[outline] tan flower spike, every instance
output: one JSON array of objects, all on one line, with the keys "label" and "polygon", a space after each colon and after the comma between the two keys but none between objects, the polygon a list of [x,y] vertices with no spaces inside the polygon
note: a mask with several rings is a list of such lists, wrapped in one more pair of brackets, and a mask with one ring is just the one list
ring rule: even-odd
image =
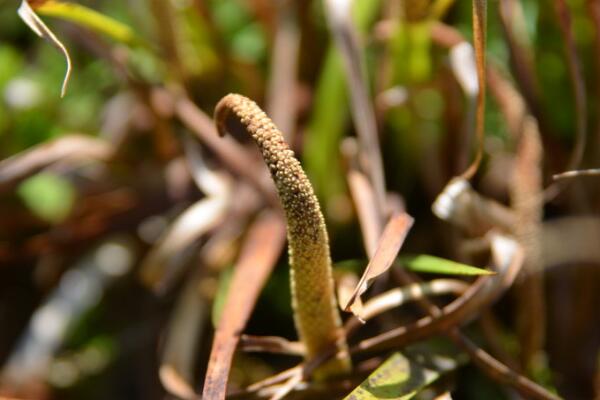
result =
[{"label": "tan flower spike", "polygon": [[335,342],[338,348],[338,358],[326,364],[316,371],[316,378],[326,378],[336,373],[342,373],[350,370],[350,359],[348,355],[346,341],[341,328],[341,322],[334,294],[328,236],[320,207],[312,187],[299,162],[283,138],[282,134],[267,115],[252,100],[237,94],[228,94],[216,105],[214,118],[220,136],[226,132],[225,122],[231,114],[235,115],[256,142],[274,181],[287,218],[288,246],[291,274],[292,305],[296,327],[300,338],[306,348],[306,358],[310,359]]}]

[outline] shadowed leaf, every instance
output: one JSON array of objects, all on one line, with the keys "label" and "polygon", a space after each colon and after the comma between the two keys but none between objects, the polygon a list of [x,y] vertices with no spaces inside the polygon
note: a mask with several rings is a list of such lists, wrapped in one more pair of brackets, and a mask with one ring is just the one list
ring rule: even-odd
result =
[{"label": "shadowed leaf", "polygon": [[444,373],[454,369],[459,365],[455,359],[443,358],[444,364],[444,368],[439,368],[426,367],[420,363],[411,360],[400,353],[394,353],[391,357],[378,368],[358,387],[347,396],[344,400],[382,400],[387,399],[402,400],[411,399],[421,391],[437,379]]}]

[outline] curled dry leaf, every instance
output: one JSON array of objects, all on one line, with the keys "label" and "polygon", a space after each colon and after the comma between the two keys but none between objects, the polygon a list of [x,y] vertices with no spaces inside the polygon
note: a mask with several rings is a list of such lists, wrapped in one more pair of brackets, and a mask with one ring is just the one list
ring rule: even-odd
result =
[{"label": "curled dry leaf", "polygon": [[499,228],[506,232],[510,232],[514,224],[514,216],[511,210],[503,205],[492,200],[482,196],[473,189],[466,179],[458,177],[451,180],[437,197],[432,206],[433,213],[439,218],[454,224],[468,232],[475,235],[479,235],[484,234],[493,228]]},{"label": "curled dry leaf", "polygon": [[360,318],[363,306],[362,307],[361,295],[365,292],[372,281],[377,277],[389,269],[396,257],[413,223],[413,219],[407,213],[402,213],[391,218],[382,234],[376,251],[373,257],[370,261],[353,294],[348,302],[344,307],[344,311],[350,311],[356,316]]},{"label": "curled dry leaf", "polygon": [[72,65],[70,56],[67,49],[63,44],[45,24],[37,15],[30,5],[28,0],[22,0],[21,4],[18,10],[18,14],[23,21],[39,36],[47,40],[63,53],[66,61],[67,67],[61,90],[61,97],[64,97],[71,74],[72,70]]}]

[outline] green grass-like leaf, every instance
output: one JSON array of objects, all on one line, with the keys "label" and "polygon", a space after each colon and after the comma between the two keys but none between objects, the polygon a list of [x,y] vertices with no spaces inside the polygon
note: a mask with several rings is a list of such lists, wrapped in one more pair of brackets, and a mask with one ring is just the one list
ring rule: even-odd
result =
[{"label": "green grass-like leaf", "polygon": [[430,273],[450,275],[466,275],[470,276],[485,275],[493,275],[495,272],[471,266],[457,262],[429,255],[406,255],[399,258],[400,263],[405,267],[413,272]]},{"label": "green grass-like leaf", "polygon": [[71,21],[106,35],[119,42],[127,44],[132,44],[138,41],[134,32],[130,27],[103,14],[79,4],[69,3],[65,3],[54,1],[49,1],[34,9],[40,15],[55,17]]}]

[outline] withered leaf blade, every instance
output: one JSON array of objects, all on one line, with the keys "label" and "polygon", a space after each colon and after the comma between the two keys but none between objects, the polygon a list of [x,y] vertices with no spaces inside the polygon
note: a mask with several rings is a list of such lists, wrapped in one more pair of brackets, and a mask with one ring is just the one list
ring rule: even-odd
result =
[{"label": "withered leaf blade", "polygon": [[573,28],[572,16],[568,6],[565,0],[555,0],[555,7],[562,37],[564,42],[566,54],[566,60],[570,78],[573,88],[576,121],[575,143],[568,166],[568,170],[577,169],[582,160],[586,145],[587,121],[587,97],[584,78],[582,71],[582,64],[577,52]]},{"label": "withered leaf blade", "polygon": [[477,150],[475,158],[469,167],[462,175],[465,179],[470,179],[478,170],[483,154],[483,147],[485,123],[485,98],[486,76],[486,59],[485,55],[486,45],[486,24],[487,0],[472,0],[473,18],[473,35],[477,73],[477,77],[479,90],[477,94],[476,117],[476,132],[478,143]]},{"label": "withered leaf blade", "polygon": [[67,49],[63,44],[36,14],[27,0],[23,0],[17,12],[19,16],[25,23],[31,29],[39,36],[47,40],[63,53],[67,66],[66,71],[61,90],[61,97],[64,97],[71,73],[72,67],[71,59]]},{"label": "withered leaf blade", "polygon": [[79,134],[68,134],[58,138],[41,143],[1,161],[0,162],[0,193],[11,189],[23,180],[51,165],[66,160],[93,160],[104,161],[109,159],[114,151],[113,146],[108,142],[98,138],[94,138]]},{"label": "withered leaf blade", "polygon": [[355,316],[360,317],[362,306],[361,296],[367,289],[369,285],[375,278],[388,270],[393,263],[414,221],[412,217],[404,212],[393,216],[387,224],[381,237],[374,255],[367,266],[352,296],[344,308],[345,311],[352,312]]},{"label": "withered leaf blade", "polygon": [[363,50],[360,45],[359,34],[352,19],[352,1],[342,0],[328,0],[324,2],[327,21],[335,43],[342,58],[347,85],[350,92],[350,103],[352,110],[352,115],[360,144],[360,163],[362,168],[368,176],[373,188],[380,220],[385,208],[385,178],[379,140],[377,133],[377,126],[374,108],[369,93],[369,88],[366,79],[366,63]]},{"label": "withered leaf blade", "polygon": [[578,170],[568,171],[561,173],[553,175],[553,180],[567,179],[570,178],[585,176],[600,176],[600,168],[594,168],[596,169]]},{"label": "withered leaf blade", "polygon": [[261,290],[272,270],[282,250],[285,240],[285,225],[281,215],[271,212],[261,215],[250,229],[238,259],[221,319],[215,333],[206,375],[202,397],[208,399],[225,399],[228,377],[234,352],[239,341],[241,333],[246,324]]},{"label": "withered leaf blade", "polygon": [[355,169],[348,171],[347,178],[348,183],[355,205],[363,237],[364,246],[367,251],[367,255],[371,257],[375,254],[378,239],[383,227],[383,222],[379,217],[375,201],[375,196],[373,188],[368,179],[363,173]]}]

